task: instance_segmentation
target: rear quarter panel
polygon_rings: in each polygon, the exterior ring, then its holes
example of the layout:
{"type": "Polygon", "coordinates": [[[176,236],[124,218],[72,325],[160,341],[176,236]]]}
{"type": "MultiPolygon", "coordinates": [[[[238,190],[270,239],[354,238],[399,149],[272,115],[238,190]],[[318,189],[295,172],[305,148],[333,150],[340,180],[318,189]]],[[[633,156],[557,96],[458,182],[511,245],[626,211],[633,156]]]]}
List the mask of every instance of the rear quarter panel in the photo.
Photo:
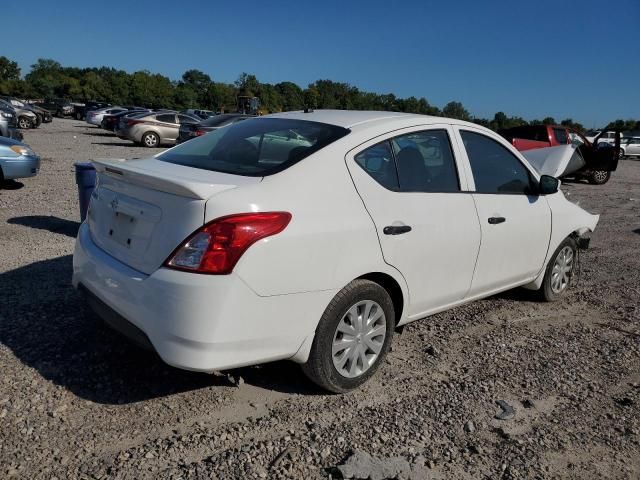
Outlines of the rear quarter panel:
{"type": "Polygon", "coordinates": [[[387,273],[397,280],[406,295],[406,287],[400,273],[384,262],[374,225],[356,191],[344,161],[344,154],[347,148],[336,143],[305,159],[281,173],[265,178],[260,184],[248,186],[225,192],[209,199],[206,209],[206,221],[228,214],[257,211],[289,211],[293,219],[283,232],[252,245],[242,257],[234,270],[257,294],[264,296],[339,289],[357,277],[373,272],[387,273]]]}

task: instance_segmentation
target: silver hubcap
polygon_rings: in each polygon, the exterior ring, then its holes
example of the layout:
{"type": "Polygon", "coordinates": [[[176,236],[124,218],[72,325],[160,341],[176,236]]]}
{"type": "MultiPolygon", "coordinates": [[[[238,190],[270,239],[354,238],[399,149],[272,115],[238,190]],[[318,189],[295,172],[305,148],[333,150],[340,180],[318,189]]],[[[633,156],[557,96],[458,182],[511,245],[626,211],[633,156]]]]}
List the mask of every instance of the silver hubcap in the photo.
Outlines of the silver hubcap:
{"type": "Polygon", "coordinates": [[[332,344],[332,358],[334,366],[340,375],[349,378],[354,378],[363,374],[376,362],[382,349],[386,335],[386,316],[381,306],[374,301],[366,300],[357,303],[350,308],[341,319],[336,329],[332,344]]]}
{"type": "Polygon", "coordinates": [[[594,176],[597,181],[603,181],[605,180],[607,176],[607,172],[605,171],[596,171],[595,173],[594,171],[594,176]]]}
{"type": "Polygon", "coordinates": [[[551,288],[554,293],[559,293],[566,289],[569,283],[573,267],[573,259],[574,255],[573,251],[569,246],[565,246],[559,253],[556,258],[552,271],[551,282],[551,288]]]}
{"type": "Polygon", "coordinates": [[[148,135],[146,136],[145,137],[145,143],[149,146],[155,146],[157,142],[157,140],[155,136],[153,135],[148,135]]]}

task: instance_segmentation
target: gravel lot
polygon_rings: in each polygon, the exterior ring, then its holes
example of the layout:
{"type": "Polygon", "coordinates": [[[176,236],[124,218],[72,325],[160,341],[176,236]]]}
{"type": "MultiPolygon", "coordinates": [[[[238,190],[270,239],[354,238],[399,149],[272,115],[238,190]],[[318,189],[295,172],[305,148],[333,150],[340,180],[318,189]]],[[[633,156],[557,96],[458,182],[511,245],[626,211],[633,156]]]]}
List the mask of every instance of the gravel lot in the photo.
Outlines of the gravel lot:
{"type": "Polygon", "coordinates": [[[215,375],[190,373],[166,367],[154,354],[137,349],[101,325],[83,309],[79,296],[70,286],[73,245],[79,218],[72,163],[98,157],[139,157],[151,153],[82,122],[55,119],[53,123],[25,133],[25,140],[43,157],[41,174],[0,191],[0,478],[305,478],[398,478],[505,479],[529,478],[640,479],[640,161],[622,160],[610,183],[600,187],[583,184],[564,184],[564,193],[590,211],[602,214],[589,251],[583,255],[579,285],[559,304],[540,303],[529,292],[513,291],[414,323],[396,337],[388,360],[371,382],[358,391],[342,396],[326,396],[313,387],[294,364],[282,362],[215,375]],[[498,420],[500,399],[515,409],[515,418],[498,420]]]}

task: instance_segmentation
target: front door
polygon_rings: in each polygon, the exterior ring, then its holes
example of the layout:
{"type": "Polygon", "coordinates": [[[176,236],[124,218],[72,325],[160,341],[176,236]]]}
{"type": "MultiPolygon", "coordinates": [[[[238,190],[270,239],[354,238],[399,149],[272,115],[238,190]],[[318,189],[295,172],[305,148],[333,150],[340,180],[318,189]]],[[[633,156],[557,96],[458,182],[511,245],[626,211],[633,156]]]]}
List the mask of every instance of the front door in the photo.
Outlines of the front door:
{"type": "Polygon", "coordinates": [[[528,167],[501,142],[472,127],[464,127],[457,129],[457,137],[466,152],[474,186],[472,194],[477,210],[482,232],[481,247],[469,296],[490,293],[534,278],[542,269],[549,245],[551,232],[551,212],[545,197],[537,195],[537,181],[528,167]]]}
{"type": "Polygon", "coordinates": [[[376,227],[385,262],[399,270],[406,280],[409,289],[408,316],[416,319],[428,313],[463,299],[470,287],[480,243],[480,228],[472,196],[461,192],[466,186],[463,172],[458,167],[450,139],[452,132],[448,124],[428,127],[417,127],[370,142],[347,154],[346,162],[356,187],[376,227]]]}

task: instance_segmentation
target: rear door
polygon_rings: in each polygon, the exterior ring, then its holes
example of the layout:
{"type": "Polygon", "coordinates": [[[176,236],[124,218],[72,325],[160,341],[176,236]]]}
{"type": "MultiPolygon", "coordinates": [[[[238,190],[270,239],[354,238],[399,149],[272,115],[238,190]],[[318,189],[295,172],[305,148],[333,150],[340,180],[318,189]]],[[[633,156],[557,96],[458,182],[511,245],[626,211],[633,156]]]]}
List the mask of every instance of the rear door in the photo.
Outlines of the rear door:
{"type": "Polygon", "coordinates": [[[482,240],[474,277],[469,296],[489,293],[533,278],[541,271],[548,249],[551,232],[551,211],[545,198],[536,194],[537,180],[530,167],[507,148],[506,143],[496,135],[492,137],[483,131],[468,127],[456,127],[456,139],[463,148],[468,161],[470,184],[482,231],[482,240]]]}
{"type": "Polygon", "coordinates": [[[451,139],[451,127],[446,124],[407,129],[372,140],[352,151],[346,157],[347,165],[359,194],[375,225],[385,261],[396,268],[406,279],[409,289],[408,316],[416,318],[463,299],[470,287],[480,243],[480,228],[472,196],[461,192],[467,187],[464,173],[459,169],[451,139]]]}

